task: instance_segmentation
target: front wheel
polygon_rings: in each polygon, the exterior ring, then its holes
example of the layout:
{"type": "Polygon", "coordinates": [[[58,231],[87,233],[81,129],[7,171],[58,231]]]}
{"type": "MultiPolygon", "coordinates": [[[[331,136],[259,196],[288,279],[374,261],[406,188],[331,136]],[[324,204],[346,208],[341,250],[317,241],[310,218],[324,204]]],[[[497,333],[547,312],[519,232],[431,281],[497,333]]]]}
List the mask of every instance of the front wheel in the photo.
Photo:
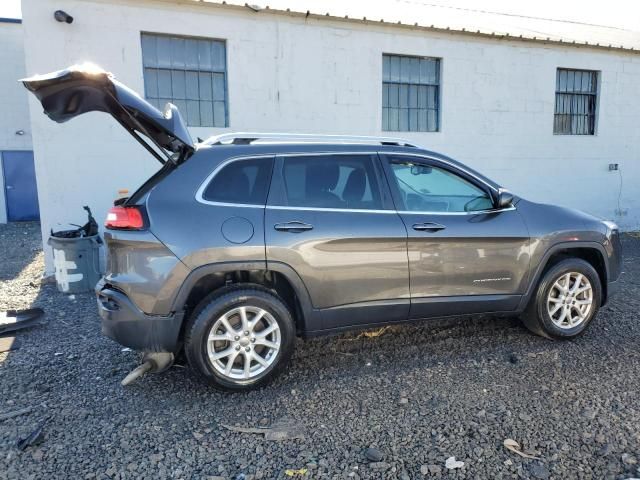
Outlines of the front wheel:
{"type": "Polygon", "coordinates": [[[199,372],[206,381],[215,387],[227,390],[248,390],[265,384],[280,372],[290,359],[293,351],[295,332],[294,324],[289,310],[280,299],[269,291],[258,286],[232,286],[215,293],[204,299],[195,310],[186,327],[185,340],[185,353],[190,366],[199,372]]]}
{"type": "Polygon", "coordinates": [[[602,289],[599,276],[595,269],[587,262],[581,259],[571,258],[557,263],[545,273],[540,281],[536,292],[523,316],[524,325],[534,333],[553,339],[568,339],[577,337],[583,333],[596,315],[600,306],[602,297],[602,289]]]}

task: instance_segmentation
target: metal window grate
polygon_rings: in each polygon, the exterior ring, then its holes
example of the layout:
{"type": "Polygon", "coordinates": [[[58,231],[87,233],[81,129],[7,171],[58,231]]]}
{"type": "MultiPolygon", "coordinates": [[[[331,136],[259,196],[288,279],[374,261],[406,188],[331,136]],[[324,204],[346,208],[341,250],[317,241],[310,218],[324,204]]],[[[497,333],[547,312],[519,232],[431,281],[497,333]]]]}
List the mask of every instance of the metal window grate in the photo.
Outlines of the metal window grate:
{"type": "Polygon", "coordinates": [[[555,104],[554,125],[554,134],[571,135],[595,135],[595,129],[597,98],[597,86],[598,72],[594,71],[565,69],[557,69],[555,104]]]}
{"type": "Polygon", "coordinates": [[[226,50],[224,41],[143,33],[141,38],[144,72],[145,96],[153,104],[162,110],[167,102],[174,103],[184,116],[189,126],[214,127],[228,127],[226,71],[226,50]]]}
{"type": "Polygon", "coordinates": [[[384,54],[383,60],[382,117],[382,130],[387,131],[412,131],[431,132],[439,130],[439,108],[440,60],[435,58],[415,57],[384,54]]]}

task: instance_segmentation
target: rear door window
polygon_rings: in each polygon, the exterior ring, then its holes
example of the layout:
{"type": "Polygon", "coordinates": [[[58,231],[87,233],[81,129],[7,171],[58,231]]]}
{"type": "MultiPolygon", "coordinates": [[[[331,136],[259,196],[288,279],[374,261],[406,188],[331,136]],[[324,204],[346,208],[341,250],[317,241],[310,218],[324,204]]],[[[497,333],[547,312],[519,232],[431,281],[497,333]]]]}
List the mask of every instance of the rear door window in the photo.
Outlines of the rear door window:
{"type": "Polygon", "coordinates": [[[257,158],[253,159],[242,159],[231,161],[215,174],[202,194],[203,200],[212,202],[235,204],[265,205],[267,196],[273,164],[273,158],[257,158]]]}
{"type": "Polygon", "coordinates": [[[282,166],[281,175],[274,177],[274,194],[270,203],[274,205],[297,207],[342,209],[361,209],[374,210],[383,208],[374,163],[374,157],[370,155],[327,155],[287,156],[282,158],[282,166]]]}

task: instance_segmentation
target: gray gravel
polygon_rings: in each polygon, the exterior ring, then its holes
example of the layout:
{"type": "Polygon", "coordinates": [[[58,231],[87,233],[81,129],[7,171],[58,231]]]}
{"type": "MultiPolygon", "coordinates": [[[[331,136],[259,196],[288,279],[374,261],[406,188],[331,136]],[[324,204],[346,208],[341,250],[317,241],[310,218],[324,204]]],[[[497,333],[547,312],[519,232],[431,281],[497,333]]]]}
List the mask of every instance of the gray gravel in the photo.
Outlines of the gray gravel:
{"type": "Polygon", "coordinates": [[[173,367],[167,374],[146,377],[128,389],[118,383],[137,363],[137,355],[102,337],[92,294],[82,294],[72,299],[56,291],[53,285],[40,286],[42,263],[38,224],[0,225],[0,309],[40,306],[47,311],[48,325],[21,332],[22,348],[0,356],[0,414],[33,405],[33,412],[0,422],[0,478],[209,478],[230,479],[316,478],[409,479],[436,478],[628,478],[640,475],[638,461],[640,457],[640,324],[640,238],[625,237],[625,274],[620,296],[603,310],[587,334],[577,341],[557,343],[533,336],[512,319],[486,318],[440,322],[393,328],[374,338],[351,334],[299,343],[291,370],[266,389],[245,394],[222,394],[203,386],[187,368],[173,367]],[[303,439],[268,441],[264,435],[240,432],[222,426],[263,427],[284,422],[305,434],[303,439]],[[29,433],[50,414],[43,442],[20,453],[14,446],[16,439],[29,433]],[[505,438],[515,439],[525,451],[541,460],[525,459],[502,447],[505,438]],[[453,455],[464,467],[447,471],[445,460],[453,455]]]}

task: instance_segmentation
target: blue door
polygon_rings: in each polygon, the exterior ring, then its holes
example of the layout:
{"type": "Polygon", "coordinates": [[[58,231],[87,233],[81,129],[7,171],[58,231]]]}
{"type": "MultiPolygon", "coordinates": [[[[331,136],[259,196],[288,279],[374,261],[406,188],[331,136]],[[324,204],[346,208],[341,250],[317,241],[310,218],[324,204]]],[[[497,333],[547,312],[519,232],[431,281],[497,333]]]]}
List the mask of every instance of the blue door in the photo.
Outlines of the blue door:
{"type": "Polygon", "coordinates": [[[2,166],[4,177],[4,183],[7,214],[8,221],[22,221],[39,220],[39,211],[37,190],[33,155],[33,151],[6,151],[1,153],[2,159],[2,166]]]}

